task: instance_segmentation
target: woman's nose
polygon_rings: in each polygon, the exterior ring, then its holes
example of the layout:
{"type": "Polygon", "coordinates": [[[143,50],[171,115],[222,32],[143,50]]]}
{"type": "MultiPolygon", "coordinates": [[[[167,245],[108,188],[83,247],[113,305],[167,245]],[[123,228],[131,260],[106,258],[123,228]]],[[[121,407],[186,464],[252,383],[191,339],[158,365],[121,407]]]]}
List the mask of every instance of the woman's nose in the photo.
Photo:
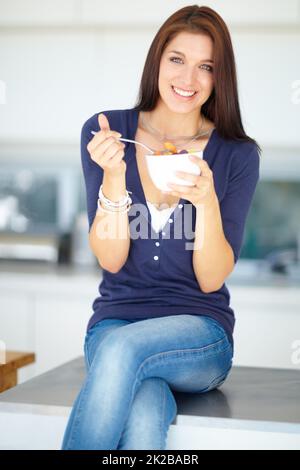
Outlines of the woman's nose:
{"type": "Polygon", "coordinates": [[[189,89],[190,90],[194,89],[196,85],[196,71],[193,69],[186,69],[182,76],[182,83],[186,84],[185,85],[185,89],[189,89]]]}

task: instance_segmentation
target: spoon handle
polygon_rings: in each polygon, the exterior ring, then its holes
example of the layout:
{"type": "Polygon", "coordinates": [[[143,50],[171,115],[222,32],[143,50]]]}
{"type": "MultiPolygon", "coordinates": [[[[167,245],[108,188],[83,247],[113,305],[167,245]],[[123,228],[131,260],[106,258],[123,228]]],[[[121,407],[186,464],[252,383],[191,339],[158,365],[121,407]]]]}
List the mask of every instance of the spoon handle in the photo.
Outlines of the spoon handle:
{"type": "MultiPolygon", "coordinates": [[[[150,148],[142,143],[134,140],[123,138],[118,138],[118,140],[128,142],[135,143],[142,146],[143,147],[150,152],[152,153],[150,154],[154,154],[154,151],[150,148]]],[[[96,133],[95,131],[91,131],[91,132],[94,136],[96,133]]]]}
{"type": "Polygon", "coordinates": [[[144,144],[138,141],[128,139],[124,138],[119,138],[119,140],[128,142],[135,143],[142,146],[143,147],[147,150],[151,152],[152,155],[154,152],[153,150],[144,144]]]}

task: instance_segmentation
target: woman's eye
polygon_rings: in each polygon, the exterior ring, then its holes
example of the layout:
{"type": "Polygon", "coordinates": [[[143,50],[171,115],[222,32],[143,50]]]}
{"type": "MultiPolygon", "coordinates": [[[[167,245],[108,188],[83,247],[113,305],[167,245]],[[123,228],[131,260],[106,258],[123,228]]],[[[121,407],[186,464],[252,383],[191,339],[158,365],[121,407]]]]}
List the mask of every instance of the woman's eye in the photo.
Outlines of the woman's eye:
{"type": "Polygon", "coordinates": [[[174,62],[174,61],[178,60],[182,60],[181,59],[177,57],[173,57],[169,59],[171,60],[170,61],[174,62]]]}
{"type": "Polygon", "coordinates": [[[206,69],[207,71],[212,72],[213,70],[214,69],[210,66],[206,64],[203,64],[203,65],[206,69]]]}
{"type": "MultiPolygon", "coordinates": [[[[206,64],[201,64],[203,65],[199,67],[205,67],[205,71],[206,70],[210,72],[214,71],[212,70],[214,69],[210,66],[206,64]]],[[[169,59],[171,60],[169,61],[177,63],[179,62],[175,62],[178,60],[181,61],[182,59],[178,57],[173,57],[169,59]]]]}

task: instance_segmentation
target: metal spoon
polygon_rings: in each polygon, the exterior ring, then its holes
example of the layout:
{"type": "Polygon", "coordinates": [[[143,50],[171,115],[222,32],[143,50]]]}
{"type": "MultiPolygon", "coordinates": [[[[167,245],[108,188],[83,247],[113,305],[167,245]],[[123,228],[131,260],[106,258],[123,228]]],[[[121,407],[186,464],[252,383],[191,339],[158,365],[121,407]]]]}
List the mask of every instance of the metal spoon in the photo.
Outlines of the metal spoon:
{"type": "MultiPolygon", "coordinates": [[[[154,150],[142,143],[138,141],[128,139],[124,138],[117,138],[117,140],[128,142],[134,143],[138,144],[142,146],[152,154],[156,153],[155,152],[154,150]]],[[[98,132],[94,131],[92,131],[90,132],[94,135],[98,132]]]]}

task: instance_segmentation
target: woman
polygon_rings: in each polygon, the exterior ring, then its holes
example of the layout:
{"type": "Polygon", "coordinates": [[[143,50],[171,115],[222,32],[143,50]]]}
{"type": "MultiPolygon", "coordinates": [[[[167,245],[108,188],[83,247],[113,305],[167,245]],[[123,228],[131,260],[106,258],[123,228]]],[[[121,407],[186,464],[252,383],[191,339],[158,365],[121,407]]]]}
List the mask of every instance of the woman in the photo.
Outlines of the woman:
{"type": "Polygon", "coordinates": [[[229,32],[222,18],[211,8],[192,5],[175,12],[160,28],[149,50],[143,73],[138,104],[132,109],[106,111],[87,120],[83,127],[81,143],[83,169],[86,183],[90,246],[103,270],[103,279],[99,288],[100,295],[93,303],[93,314],[89,322],[85,339],[86,379],[73,407],[62,445],[62,449],[165,449],[170,425],[176,417],[177,409],[173,391],[203,393],[220,386],[225,380],[232,366],[234,313],[229,305],[230,295],[224,282],[232,270],[239,257],[246,219],[259,177],[259,145],[246,135],[241,122],[234,57],[229,32]],[[183,180],[190,181],[194,186],[173,185],[164,193],[156,188],[149,176],[145,162],[145,150],[137,144],[120,142],[120,135],[143,143],[156,150],[162,149],[164,141],[170,141],[179,149],[203,150],[203,158],[195,160],[202,173],[198,176],[185,173],[178,175],[183,180]],[[185,228],[189,222],[193,233],[176,236],[178,228],[185,228]],[[97,131],[93,138],[91,131],[97,131]]]}

